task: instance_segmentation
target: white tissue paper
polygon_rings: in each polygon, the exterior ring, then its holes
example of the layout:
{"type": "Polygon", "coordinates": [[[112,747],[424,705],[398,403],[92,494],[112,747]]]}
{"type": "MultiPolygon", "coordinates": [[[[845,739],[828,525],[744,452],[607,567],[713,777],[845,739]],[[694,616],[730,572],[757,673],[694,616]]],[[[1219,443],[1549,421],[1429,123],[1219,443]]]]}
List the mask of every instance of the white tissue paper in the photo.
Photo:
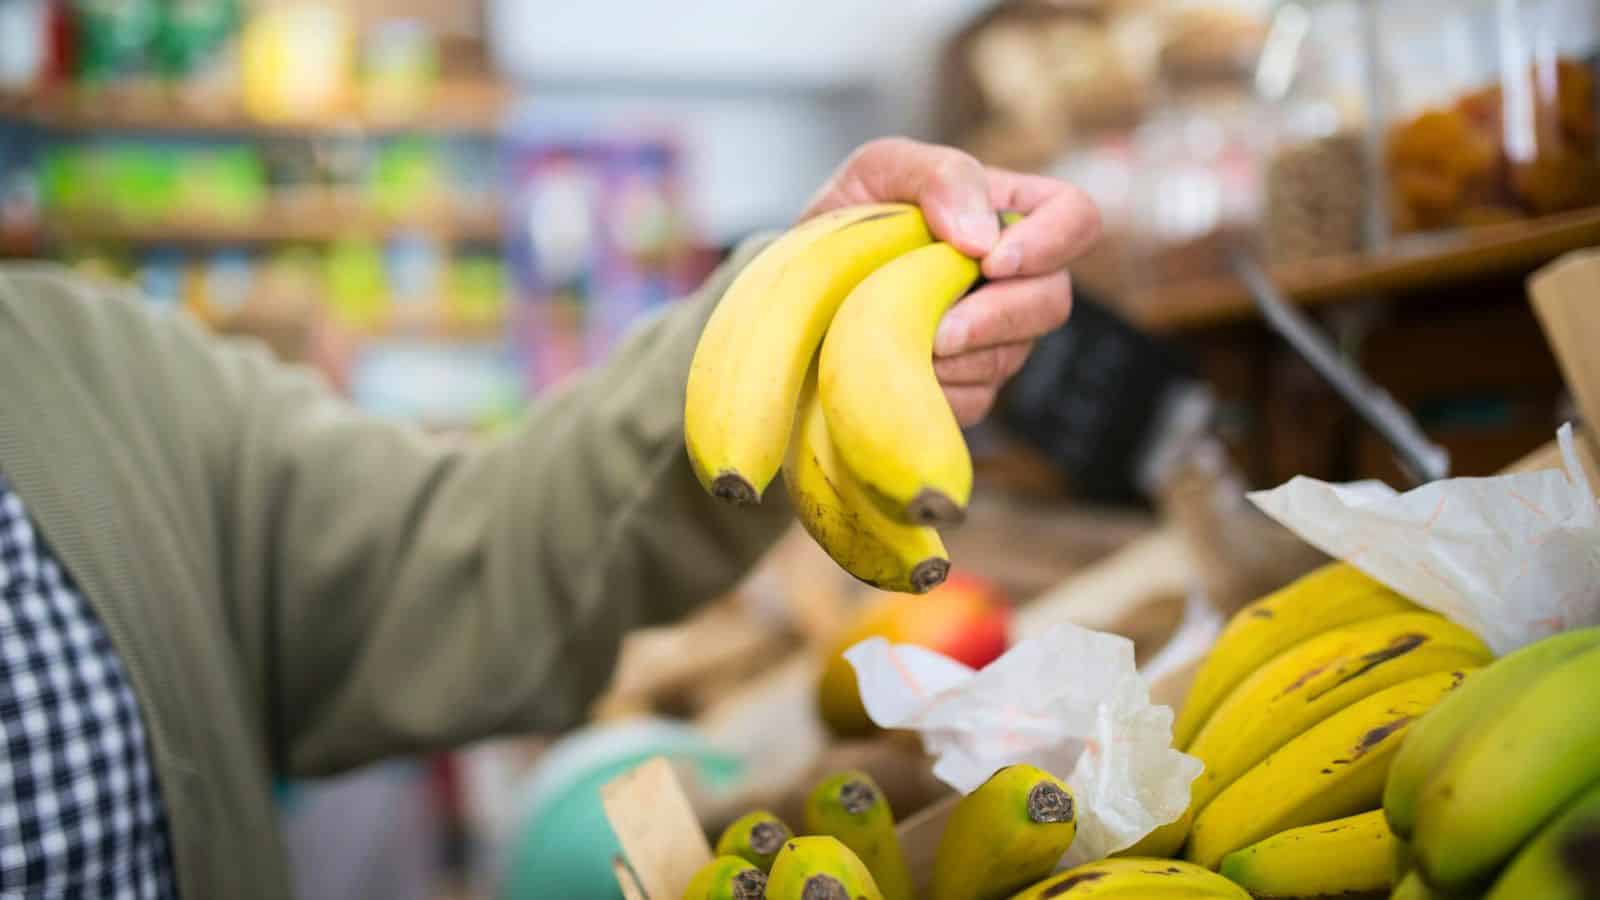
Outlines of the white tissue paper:
{"type": "Polygon", "coordinates": [[[1479,478],[1454,478],[1427,484],[1401,494],[1377,481],[1335,485],[1300,476],[1273,490],[1251,493],[1249,498],[1267,514],[1322,551],[1346,561],[1400,593],[1470,629],[1501,655],[1561,630],[1600,623],[1600,509],[1573,448],[1570,424],[1557,432],[1566,468],[1479,478]]]}
{"type": "Polygon", "coordinates": [[[1201,773],[1201,762],[1171,748],[1172,709],[1151,704],[1147,683],[1136,669],[1133,644],[1128,639],[1062,623],[1038,636],[1020,642],[979,672],[924,648],[872,638],[857,644],[844,653],[856,671],[866,713],[881,727],[919,731],[926,750],[937,759],[933,774],[956,790],[969,794],[1001,767],[1019,763],[1033,764],[1065,780],[1077,801],[1078,832],[1063,866],[1095,860],[1132,845],[1155,828],[1176,819],[1188,805],[1190,783],[1201,773]]]}

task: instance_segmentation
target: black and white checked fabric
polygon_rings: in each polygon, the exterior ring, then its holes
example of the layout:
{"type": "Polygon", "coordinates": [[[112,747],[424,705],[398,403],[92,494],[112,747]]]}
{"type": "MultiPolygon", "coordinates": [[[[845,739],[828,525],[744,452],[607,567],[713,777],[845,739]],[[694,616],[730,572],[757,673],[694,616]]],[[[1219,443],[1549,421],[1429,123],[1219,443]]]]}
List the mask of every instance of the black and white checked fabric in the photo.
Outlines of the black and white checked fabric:
{"type": "Polygon", "coordinates": [[[87,603],[27,517],[20,499],[0,474],[0,898],[115,898],[119,900],[163,900],[176,896],[165,818],[136,697],[108,637],[87,603]]]}

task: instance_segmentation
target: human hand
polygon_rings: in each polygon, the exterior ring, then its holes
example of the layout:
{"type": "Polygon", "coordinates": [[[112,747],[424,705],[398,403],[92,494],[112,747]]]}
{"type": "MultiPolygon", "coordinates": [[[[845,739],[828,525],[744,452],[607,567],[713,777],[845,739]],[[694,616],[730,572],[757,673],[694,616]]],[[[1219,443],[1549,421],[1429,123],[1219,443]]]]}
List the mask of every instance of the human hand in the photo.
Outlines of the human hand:
{"type": "Polygon", "coordinates": [[[961,424],[973,425],[987,414],[1003,384],[1023,366],[1034,340],[1065,323],[1071,308],[1070,280],[1065,267],[1100,235],[1099,211],[1083,192],[1060,180],[987,167],[962,151],[902,138],[886,138],[863,144],[842,164],[808,206],[802,220],[841,206],[874,202],[905,202],[919,205],[935,237],[980,260],[987,283],[951,308],[942,320],[934,344],[934,368],[961,424]],[[997,216],[1000,210],[1016,211],[1025,218],[1001,232],[997,216]]]}

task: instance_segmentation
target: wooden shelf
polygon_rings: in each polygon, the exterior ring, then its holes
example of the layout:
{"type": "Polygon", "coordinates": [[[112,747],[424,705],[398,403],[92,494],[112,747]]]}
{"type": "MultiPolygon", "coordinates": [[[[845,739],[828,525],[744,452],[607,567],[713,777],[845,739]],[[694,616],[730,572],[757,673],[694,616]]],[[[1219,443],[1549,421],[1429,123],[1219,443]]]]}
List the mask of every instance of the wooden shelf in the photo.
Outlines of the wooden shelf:
{"type": "Polygon", "coordinates": [[[198,133],[279,132],[287,134],[417,132],[493,132],[498,129],[511,96],[510,87],[489,79],[460,79],[439,82],[421,109],[403,112],[388,112],[366,106],[358,99],[307,118],[283,121],[262,119],[249,114],[236,97],[184,95],[164,85],[147,83],[119,84],[91,88],[83,86],[62,86],[28,92],[0,92],[0,118],[21,119],[42,127],[66,131],[198,133]]]}
{"type": "Polygon", "coordinates": [[[320,242],[355,236],[381,238],[401,233],[425,234],[444,241],[500,242],[503,238],[501,209],[497,203],[478,208],[462,206],[411,215],[389,216],[359,201],[276,201],[257,219],[244,222],[198,218],[152,223],[125,222],[105,217],[47,221],[44,228],[48,237],[57,241],[129,243],[134,244],[244,244],[286,242],[320,242]]]}
{"type": "MultiPolygon", "coordinates": [[[[1571,250],[1600,245],[1600,209],[1591,209],[1524,222],[1485,227],[1376,255],[1342,256],[1277,266],[1271,270],[1276,284],[1290,299],[1305,307],[1326,304],[1362,295],[1402,293],[1480,277],[1531,269],[1571,250]]],[[[1143,326],[1157,332],[1173,332],[1229,323],[1257,315],[1254,303],[1242,284],[1231,276],[1193,281],[1130,295],[1127,310],[1143,326]]]]}

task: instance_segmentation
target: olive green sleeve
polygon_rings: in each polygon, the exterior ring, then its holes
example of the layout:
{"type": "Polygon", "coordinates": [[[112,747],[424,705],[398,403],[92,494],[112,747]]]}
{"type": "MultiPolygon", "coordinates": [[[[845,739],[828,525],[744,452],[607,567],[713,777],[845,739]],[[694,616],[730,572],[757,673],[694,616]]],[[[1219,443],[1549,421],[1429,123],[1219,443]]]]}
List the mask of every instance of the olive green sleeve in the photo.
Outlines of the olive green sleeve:
{"type": "Polygon", "coordinates": [[[698,334],[732,277],[761,244],[746,243],[700,290],[634,332],[608,362],[535,403],[512,433],[485,447],[446,447],[411,430],[354,412],[312,378],[288,372],[256,355],[229,355],[219,372],[240,413],[225,431],[224,489],[237,603],[245,620],[263,622],[280,768],[299,774],[330,772],[377,757],[455,744],[497,733],[561,729],[577,724],[611,675],[621,636],[630,629],[677,618],[734,585],[791,521],[779,487],[757,508],[734,509],[708,497],[691,474],[681,434],[685,381],[698,334]]]}

